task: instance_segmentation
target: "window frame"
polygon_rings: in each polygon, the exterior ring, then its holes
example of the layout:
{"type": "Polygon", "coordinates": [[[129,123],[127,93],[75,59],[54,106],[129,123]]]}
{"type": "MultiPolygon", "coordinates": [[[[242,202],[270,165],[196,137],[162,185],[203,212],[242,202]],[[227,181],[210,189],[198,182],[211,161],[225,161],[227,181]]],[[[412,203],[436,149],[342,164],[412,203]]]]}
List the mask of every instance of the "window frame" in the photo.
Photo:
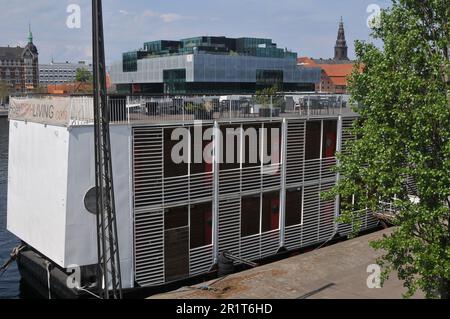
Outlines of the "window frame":
{"type": "Polygon", "coordinates": [[[302,226],[304,225],[304,191],[305,187],[303,186],[298,186],[298,187],[294,187],[286,188],[285,205],[284,210],[285,208],[285,223],[284,227],[287,228],[302,226]],[[295,191],[300,191],[300,202],[301,200],[300,207],[300,222],[299,224],[287,225],[287,217],[286,219],[287,213],[287,206],[286,208],[287,202],[287,194],[289,191],[290,190],[295,188],[297,190],[295,191]],[[300,188],[300,190],[297,189],[300,188]]]}

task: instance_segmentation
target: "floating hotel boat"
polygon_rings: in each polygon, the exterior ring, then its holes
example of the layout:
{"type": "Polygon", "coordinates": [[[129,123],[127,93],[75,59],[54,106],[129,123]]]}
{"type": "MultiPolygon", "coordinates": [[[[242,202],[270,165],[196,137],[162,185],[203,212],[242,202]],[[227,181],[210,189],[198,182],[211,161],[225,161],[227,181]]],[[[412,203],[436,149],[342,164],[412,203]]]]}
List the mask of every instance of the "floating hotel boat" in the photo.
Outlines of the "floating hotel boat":
{"type": "MultiPolygon", "coordinates": [[[[269,105],[259,105],[249,96],[233,97],[135,97],[109,96],[111,145],[122,283],[125,290],[160,286],[209,273],[217,263],[220,253],[226,251],[239,260],[256,261],[276,255],[281,251],[294,250],[326,242],[332,237],[347,236],[353,225],[336,223],[335,219],[339,214],[339,200],[322,200],[320,194],[332,188],[338,177],[331,168],[336,164],[335,151],[344,151],[345,141],[354,138],[346,131],[357,117],[347,104],[345,96],[294,94],[272,99],[269,105]],[[172,155],[178,141],[173,139],[181,129],[189,133],[184,162],[175,163],[172,155]],[[252,149],[250,131],[255,133],[253,140],[258,156],[253,162],[249,160],[252,149]],[[231,130],[235,143],[222,143],[220,137],[229,137],[231,130]],[[261,155],[270,153],[270,161],[266,162],[261,155]],[[210,140],[202,139],[210,129],[210,140]],[[208,155],[195,158],[199,153],[208,155]]],[[[11,98],[9,148],[7,228],[27,245],[27,249],[21,251],[18,262],[22,277],[46,293],[66,297],[76,297],[95,287],[97,256],[95,201],[93,102],[90,96],[44,96],[11,98]]],[[[376,228],[378,222],[369,212],[362,217],[362,229],[376,228]]]]}

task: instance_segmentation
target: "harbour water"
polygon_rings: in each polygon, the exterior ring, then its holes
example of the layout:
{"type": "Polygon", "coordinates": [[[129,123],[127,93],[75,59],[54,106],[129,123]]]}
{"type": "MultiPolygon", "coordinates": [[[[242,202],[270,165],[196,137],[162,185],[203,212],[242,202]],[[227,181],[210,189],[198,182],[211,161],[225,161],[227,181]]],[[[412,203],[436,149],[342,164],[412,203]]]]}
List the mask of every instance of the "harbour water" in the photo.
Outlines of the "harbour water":
{"type": "MultiPolygon", "coordinates": [[[[9,133],[8,124],[8,120],[4,117],[0,117],[0,266],[7,260],[12,249],[19,244],[19,240],[13,235],[6,230],[7,189],[8,156],[8,137],[9,133]]],[[[20,298],[20,276],[16,265],[14,262],[0,279],[0,299],[9,298],[20,298]]]]}

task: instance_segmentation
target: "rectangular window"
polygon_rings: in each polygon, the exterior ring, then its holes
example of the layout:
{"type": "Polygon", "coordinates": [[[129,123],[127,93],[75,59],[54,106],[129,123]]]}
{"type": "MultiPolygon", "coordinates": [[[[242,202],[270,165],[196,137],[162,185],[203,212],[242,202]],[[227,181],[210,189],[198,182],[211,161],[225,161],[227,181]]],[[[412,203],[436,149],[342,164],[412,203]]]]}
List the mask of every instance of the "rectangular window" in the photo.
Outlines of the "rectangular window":
{"type": "Polygon", "coordinates": [[[241,202],[241,236],[244,237],[259,234],[260,230],[260,194],[257,195],[242,197],[241,202]]]}
{"type": "Polygon", "coordinates": [[[266,232],[279,229],[279,194],[280,196],[279,190],[275,192],[265,193],[262,196],[262,232],[266,232]]]}
{"type": "Polygon", "coordinates": [[[188,206],[181,206],[183,207],[178,207],[174,208],[166,209],[164,215],[164,224],[165,230],[183,227],[188,226],[188,206]]]}
{"type": "Polygon", "coordinates": [[[190,131],[185,131],[186,135],[178,136],[174,137],[180,140],[172,140],[172,134],[175,129],[173,128],[164,128],[164,177],[166,178],[171,177],[184,176],[188,175],[189,159],[189,134],[186,134],[190,131]],[[177,144],[180,148],[173,149],[177,144]],[[176,158],[172,158],[172,152],[174,150],[174,157],[176,158]],[[182,140],[184,143],[180,144],[182,140]]]}
{"type": "Polygon", "coordinates": [[[334,157],[335,155],[336,149],[337,125],[337,121],[333,120],[326,120],[328,121],[323,121],[323,136],[322,157],[325,158],[334,157]]]}
{"type": "Polygon", "coordinates": [[[186,89],[186,69],[176,69],[172,70],[164,70],[163,72],[164,92],[170,94],[185,93],[186,89]]]}
{"type": "Polygon", "coordinates": [[[212,244],[212,202],[206,203],[191,205],[190,212],[191,216],[190,221],[190,249],[206,246],[212,244]]]}
{"type": "MultiPolygon", "coordinates": [[[[138,56],[138,52],[134,51],[135,52],[131,52],[123,53],[123,63],[122,68],[123,66],[123,72],[136,72],[137,70],[137,64],[138,56]]],[[[55,70],[55,72],[58,72],[58,70],[55,70]]]]}
{"type": "Polygon", "coordinates": [[[256,70],[256,84],[262,86],[272,86],[278,84],[280,84],[279,85],[283,83],[283,70],[256,70]]]}
{"type": "Polygon", "coordinates": [[[320,151],[321,139],[321,121],[311,121],[306,123],[306,133],[305,156],[305,160],[318,159],[320,158],[321,150],[320,151]]]}
{"type": "Polygon", "coordinates": [[[220,165],[220,170],[240,169],[240,146],[241,140],[240,129],[241,125],[231,125],[229,126],[221,126],[220,128],[222,135],[222,139],[223,143],[222,148],[222,162],[220,165]]]}
{"type": "Polygon", "coordinates": [[[270,158],[270,162],[267,162],[267,159],[265,159],[264,165],[275,165],[280,163],[281,151],[281,123],[265,123],[264,126],[266,133],[264,137],[264,156],[268,156],[270,158]]]}
{"type": "Polygon", "coordinates": [[[200,127],[190,127],[191,143],[191,156],[190,173],[191,175],[212,172],[212,159],[211,152],[204,152],[208,146],[212,147],[212,140],[203,140],[204,132],[211,127],[205,126],[200,127]]]}
{"type": "Polygon", "coordinates": [[[247,167],[261,166],[260,155],[260,150],[261,144],[260,136],[261,124],[252,124],[250,125],[243,125],[243,153],[244,151],[243,158],[243,162],[242,164],[244,168],[247,167]]]}
{"type": "Polygon", "coordinates": [[[286,190],[286,204],[285,208],[286,220],[286,227],[296,225],[300,225],[302,222],[302,188],[294,188],[286,190]]]}
{"type": "Polygon", "coordinates": [[[187,277],[189,273],[189,238],[188,215],[188,206],[184,206],[182,207],[172,208],[165,210],[164,217],[165,228],[164,235],[164,259],[165,277],[166,281],[171,281],[187,277]]]}

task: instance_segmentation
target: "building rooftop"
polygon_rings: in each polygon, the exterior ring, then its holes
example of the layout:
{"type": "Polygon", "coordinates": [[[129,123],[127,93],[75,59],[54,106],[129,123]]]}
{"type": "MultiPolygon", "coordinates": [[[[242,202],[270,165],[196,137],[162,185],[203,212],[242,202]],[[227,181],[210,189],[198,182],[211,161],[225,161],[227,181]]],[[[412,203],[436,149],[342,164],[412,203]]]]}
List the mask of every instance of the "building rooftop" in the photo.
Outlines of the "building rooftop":
{"type": "Polygon", "coordinates": [[[222,36],[200,36],[196,37],[182,39],[178,41],[166,40],[159,40],[144,43],[143,49],[136,50],[123,53],[123,67],[124,72],[131,72],[136,71],[136,61],[138,60],[164,56],[195,54],[206,54],[229,55],[247,56],[264,57],[286,59],[297,59],[297,54],[286,49],[277,48],[277,44],[270,39],[242,37],[244,38],[230,38],[222,36]]]}
{"type": "Polygon", "coordinates": [[[354,67],[354,64],[322,64],[324,65],[320,65],[327,75],[331,77],[345,77],[349,76],[352,72],[354,67]]]}
{"type": "Polygon", "coordinates": [[[0,47],[0,60],[15,60],[20,59],[22,54],[24,50],[24,48],[18,46],[16,47],[11,47],[7,46],[9,47],[0,47]]]}
{"type": "Polygon", "coordinates": [[[298,64],[302,65],[306,67],[320,67],[325,74],[329,77],[333,85],[340,86],[347,86],[347,80],[353,71],[354,65],[355,65],[353,61],[339,61],[331,59],[330,60],[319,60],[314,59],[307,57],[301,57],[297,59],[298,64]],[[316,62],[320,61],[320,63],[316,62]]]}

